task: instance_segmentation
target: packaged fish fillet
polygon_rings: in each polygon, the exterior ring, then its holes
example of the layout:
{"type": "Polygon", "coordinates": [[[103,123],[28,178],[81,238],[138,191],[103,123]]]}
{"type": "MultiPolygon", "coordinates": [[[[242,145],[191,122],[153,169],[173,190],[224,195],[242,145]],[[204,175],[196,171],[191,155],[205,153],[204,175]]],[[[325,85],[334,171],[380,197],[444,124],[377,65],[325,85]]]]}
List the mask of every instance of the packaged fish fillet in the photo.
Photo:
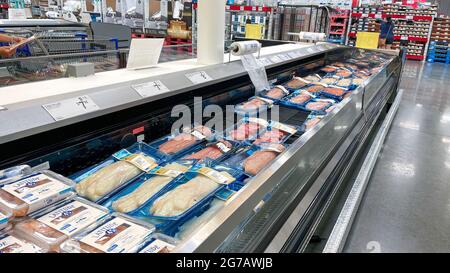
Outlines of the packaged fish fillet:
{"type": "Polygon", "coordinates": [[[190,128],[183,128],[181,132],[176,132],[168,136],[163,137],[154,141],[149,144],[152,147],[156,149],[164,155],[166,161],[174,160],[174,159],[182,157],[185,154],[190,151],[190,149],[208,140],[212,140],[214,137],[214,132],[209,128],[205,126],[197,124],[193,124],[190,128]]]}
{"type": "Polygon", "coordinates": [[[269,109],[274,106],[274,101],[270,99],[257,96],[255,96],[250,98],[245,102],[236,105],[235,108],[235,112],[240,115],[245,116],[249,116],[255,115],[262,111],[265,111],[269,109]]]}
{"type": "Polygon", "coordinates": [[[11,229],[9,226],[9,229],[0,233],[0,254],[13,253],[45,253],[48,251],[36,245],[17,236],[11,229]]]}
{"type": "Polygon", "coordinates": [[[170,253],[176,247],[179,242],[178,240],[174,238],[161,233],[153,233],[150,238],[138,252],[139,253],[170,253]]]}
{"type": "Polygon", "coordinates": [[[73,197],[69,199],[39,211],[30,215],[30,217],[17,223],[14,228],[16,233],[27,240],[35,244],[52,252],[59,252],[61,243],[68,239],[88,226],[98,221],[104,217],[109,213],[108,209],[79,197],[73,197]]]}
{"type": "Polygon", "coordinates": [[[242,172],[227,166],[216,163],[216,162],[207,160],[207,161],[195,165],[179,179],[165,192],[157,195],[135,215],[135,216],[152,218],[171,221],[190,218],[199,213],[198,209],[202,208],[210,202],[215,193],[227,185],[233,182],[237,179],[243,176],[242,172]]]}
{"type": "Polygon", "coordinates": [[[340,68],[333,66],[329,65],[327,66],[326,66],[320,69],[322,71],[326,73],[332,73],[338,70],[340,68]]]}
{"type": "Polygon", "coordinates": [[[72,176],[77,183],[76,187],[76,191],[79,195],[88,199],[94,202],[100,203],[138,177],[154,168],[163,161],[163,155],[150,146],[142,142],[138,142],[126,149],[122,149],[114,154],[108,159],[92,167],[82,171],[72,176]]]}
{"type": "Polygon", "coordinates": [[[309,92],[305,89],[301,89],[296,91],[289,96],[280,101],[281,104],[286,106],[291,107],[297,108],[306,105],[304,104],[316,97],[317,94],[321,93],[316,93],[316,95],[309,92]]]}
{"type": "Polygon", "coordinates": [[[22,217],[55,203],[72,195],[75,184],[72,180],[48,170],[43,170],[24,177],[20,180],[3,185],[0,189],[0,208],[14,215],[14,217],[22,217]]]}
{"type": "Polygon", "coordinates": [[[1,230],[7,227],[10,220],[12,220],[13,216],[13,214],[12,213],[5,210],[0,207],[0,230],[1,230]]]}
{"type": "Polygon", "coordinates": [[[323,83],[317,82],[313,82],[310,86],[306,87],[305,90],[314,95],[319,95],[322,90],[327,87],[328,87],[328,85],[323,83]]]}
{"type": "Polygon", "coordinates": [[[251,154],[242,162],[242,166],[245,173],[251,176],[257,175],[260,171],[266,167],[281,153],[285,150],[285,146],[283,144],[273,143],[263,143],[256,149],[251,149],[246,152],[251,154]]]}
{"type": "Polygon", "coordinates": [[[246,142],[254,140],[258,135],[264,132],[269,124],[269,122],[265,120],[260,118],[248,117],[244,117],[235,125],[232,128],[228,128],[225,132],[225,139],[233,141],[242,142],[246,142]]]}
{"type": "Polygon", "coordinates": [[[143,245],[148,240],[155,229],[153,225],[119,213],[114,213],[103,218],[99,221],[89,226],[75,235],[70,239],[65,241],[61,246],[61,251],[67,253],[135,253],[141,249],[143,245]]]}
{"type": "Polygon", "coordinates": [[[335,73],[335,77],[336,76],[343,78],[348,78],[352,76],[353,75],[352,71],[351,71],[345,67],[340,69],[335,73]]]}
{"type": "Polygon", "coordinates": [[[336,86],[329,86],[331,87],[324,88],[320,94],[326,97],[340,101],[346,93],[347,91],[347,89],[342,87],[336,86]]]}
{"type": "Polygon", "coordinates": [[[365,79],[361,78],[353,78],[352,80],[352,84],[356,85],[357,86],[362,85],[365,81],[365,79]]]}
{"type": "Polygon", "coordinates": [[[193,149],[186,155],[182,159],[190,159],[197,160],[200,162],[208,158],[214,160],[219,161],[224,158],[234,150],[239,144],[238,142],[223,140],[218,140],[214,142],[208,142],[197,146],[193,149]]]}
{"type": "Polygon", "coordinates": [[[323,78],[320,75],[316,74],[313,74],[309,75],[303,78],[306,80],[310,82],[310,83],[314,82],[318,82],[323,78]]]}
{"type": "MultiPolygon", "coordinates": [[[[294,91],[304,87],[311,83],[311,82],[303,78],[294,76],[293,78],[284,84],[288,90],[294,91]]],[[[318,78],[317,80],[319,80],[318,78]]]]}
{"type": "Polygon", "coordinates": [[[286,96],[290,94],[290,92],[285,87],[281,85],[276,85],[278,86],[274,86],[272,89],[268,90],[264,90],[259,93],[260,96],[266,98],[273,100],[279,100],[286,96]]]}
{"type": "Polygon", "coordinates": [[[318,83],[320,83],[328,85],[332,85],[336,83],[340,78],[341,77],[333,76],[326,76],[322,78],[318,83]]]}
{"type": "Polygon", "coordinates": [[[331,99],[317,99],[317,98],[311,100],[304,105],[303,110],[313,112],[317,114],[324,114],[327,108],[328,108],[334,104],[336,103],[336,101],[331,99]]]}
{"type": "Polygon", "coordinates": [[[283,143],[290,137],[298,131],[294,126],[287,125],[279,122],[277,121],[270,121],[267,130],[263,133],[258,136],[252,144],[257,145],[263,143],[283,143]]]}
{"type": "Polygon", "coordinates": [[[6,184],[17,180],[32,173],[31,167],[27,165],[19,165],[13,167],[2,170],[0,170],[0,185],[6,184]]]}
{"type": "Polygon", "coordinates": [[[186,172],[196,163],[196,160],[179,160],[154,168],[147,173],[141,176],[132,183],[101,204],[112,211],[129,214],[136,212],[148,202],[154,196],[169,187],[171,182],[175,180],[186,172]]]}
{"type": "Polygon", "coordinates": [[[310,114],[302,126],[302,130],[306,132],[307,131],[314,127],[317,124],[324,118],[324,115],[322,115],[310,114]]]}

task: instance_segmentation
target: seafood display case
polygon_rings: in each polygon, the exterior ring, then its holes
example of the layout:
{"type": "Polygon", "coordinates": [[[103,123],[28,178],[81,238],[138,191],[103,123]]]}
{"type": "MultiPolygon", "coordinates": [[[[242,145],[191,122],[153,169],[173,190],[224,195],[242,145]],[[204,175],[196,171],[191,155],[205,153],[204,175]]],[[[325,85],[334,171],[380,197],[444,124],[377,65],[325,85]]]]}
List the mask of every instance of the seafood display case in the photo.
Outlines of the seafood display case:
{"type": "MultiPolygon", "coordinates": [[[[195,175],[183,175],[157,199],[152,197],[143,204],[144,209],[132,214],[141,204],[120,211],[137,221],[149,222],[155,227],[157,234],[171,238],[170,250],[178,252],[298,252],[304,250],[329,198],[353,164],[374,127],[396,95],[402,68],[402,58],[396,53],[389,51],[365,50],[324,43],[262,56],[272,89],[256,94],[248,74],[240,61],[234,61],[109,85],[91,88],[72,93],[9,105],[6,110],[0,112],[0,147],[3,155],[0,161],[0,170],[22,164],[46,166],[53,172],[72,178],[76,182],[86,178],[86,174],[106,163],[118,162],[117,152],[125,148],[139,146],[138,150],[153,155],[151,164],[182,164],[186,160],[201,159],[201,168],[195,168],[195,175]],[[42,107],[75,96],[89,96],[98,106],[98,110],[62,119],[55,119],[42,107]],[[193,127],[188,139],[173,145],[172,127],[179,118],[171,115],[173,107],[179,105],[190,109],[191,113],[208,112],[209,106],[219,106],[226,115],[190,116],[193,127]],[[177,195],[190,195],[197,190],[193,182],[199,174],[220,176],[225,182],[219,187],[214,187],[178,215],[170,214],[179,207],[173,201],[188,199],[177,195]],[[136,91],[137,87],[156,81],[165,86],[164,91],[143,97],[136,91]],[[248,124],[253,122],[266,129],[251,139],[248,124]],[[248,110],[266,105],[270,110],[267,116],[262,116],[248,110]],[[197,82],[188,78],[195,74],[207,75],[209,80],[197,82]],[[223,121],[222,128],[207,128],[212,119],[223,121]],[[222,136],[210,143],[202,138],[213,134],[222,136]],[[204,160],[203,151],[215,159],[204,160]],[[172,209],[161,214],[163,204],[172,209]],[[269,162],[264,166],[257,165],[268,158],[269,162]],[[212,173],[206,174],[200,171],[204,167],[212,173]],[[231,111],[228,105],[237,105],[231,111]],[[245,128],[241,135],[238,128],[245,128]],[[273,135],[277,138],[271,144],[273,135]],[[281,136],[274,133],[283,131],[281,136]]],[[[139,185],[128,184],[124,193],[109,199],[107,195],[90,200],[113,210],[117,201],[139,185]]],[[[138,177],[138,184],[155,175],[151,171],[138,177]]],[[[79,187],[93,185],[86,183],[75,188],[80,196],[79,187]]],[[[207,181],[197,179],[197,183],[208,185],[207,181]]],[[[63,244],[61,249],[71,249],[69,244],[63,244]]]]}

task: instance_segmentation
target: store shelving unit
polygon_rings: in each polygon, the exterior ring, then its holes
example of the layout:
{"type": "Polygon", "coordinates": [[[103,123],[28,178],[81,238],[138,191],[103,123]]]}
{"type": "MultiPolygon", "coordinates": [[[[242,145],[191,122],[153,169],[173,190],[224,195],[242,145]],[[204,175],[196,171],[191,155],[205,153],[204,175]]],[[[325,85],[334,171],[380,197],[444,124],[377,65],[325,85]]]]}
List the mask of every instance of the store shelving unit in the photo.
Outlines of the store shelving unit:
{"type": "Polygon", "coordinates": [[[424,60],[427,55],[428,46],[432,30],[433,21],[436,14],[437,6],[433,5],[425,6],[413,6],[404,1],[393,3],[386,3],[381,7],[356,7],[352,9],[351,17],[356,24],[350,23],[348,36],[349,38],[348,45],[355,46],[355,39],[358,31],[380,32],[379,25],[375,27],[377,19],[384,19],[389,16],[394,20],[395,27],[394,30],[394,42],[392,48],[396,49],[401,46],[407,49],[406,58],[412,60],[424,60]]]}
{"type": "Polygon", "coordinates": [[[332,15],[331,18],[329,26],[329,32],[328,41],[333,43],[344,44],[346,39],[346,33],[348,22],[349,17],[349,13],[345,11],[343,11],[332,15]]]}
{"type": "Polygon", "coordinates": [[[443,62],[449,64],[450,62],[450,17],[446,17],[442,18],[437,18],[434,20],[428,53],[427,58],[427,62],[443,62]]]}

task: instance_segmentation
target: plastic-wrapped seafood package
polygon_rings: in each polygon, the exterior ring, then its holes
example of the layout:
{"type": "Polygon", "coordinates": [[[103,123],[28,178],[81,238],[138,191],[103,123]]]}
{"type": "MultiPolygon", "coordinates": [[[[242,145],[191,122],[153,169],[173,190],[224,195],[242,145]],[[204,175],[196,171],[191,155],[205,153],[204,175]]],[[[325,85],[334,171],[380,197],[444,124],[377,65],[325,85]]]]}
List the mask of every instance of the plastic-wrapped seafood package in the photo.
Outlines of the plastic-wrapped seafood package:
{"type": "Polygon", "coordinates": [[[27,165],[20,165],[12,167],[2,170],[0,170],[0,185],[6,184],[17,180],[32,173],[31,167],[27,165]]]}
{"type": "Polygon", "coordinates": [[[243,116],[252,115],[254,115],[262,111],[269,109],[274,106],[274,101],[270,99],[257,96],[249,98],[246,102],[244,102],[239,104],[235,106],[235,112],[243,116]]]}
{"type": "Polygon", "coordinates": [[[321,94],[327,97],[334,99],[341,100],[347,91],[345,88],[337,87],[330,87],[324,88],[321,94]]]}
{"type": "Polygon", "coordinates": [[[46,253],[48,250],[43,249],[36,245],[19,237],[10,229],[6,231],[0,232],[0,254],[13,253],[13,254],[24,253],[46,253]]]}
{"type": "Polygon", "coordinates": [[[114,154],[108,159],[94,166],[72,176],[77,183],[76,190],[79,195],[95,202],[101,202],[128,184],[141,175],[156,167],[162,160],[163,156],[151,147],[143,143],[139,142],[126,149],[122,149],[114,154]]]}
{"type": "Polygon", "coordinates": [[[312,128],[321,121],[324,117],[323,115],[318,115],[312,114],[310,115],[309,115],[307,119],[302,126],[303,127],[303,131],[305,131],[305,132],[312,128]]]}
{"type": "Polygon", "coordinates": [[[265,90],[260,92],[260,96],[268,98],[273,100],[277,100],[281,99],[286,96],[290,94],[290,93],[284,86],[278,85],[269,90],[265,90]]]}
{"type": "Polygon", "coordinates": [[[266,131],[259,136],[252,144],[257,145],[263,143],[283,143],[291,136],[297,132],[297,128],[275,121],[270,121],[269,126],[266,131]]]}
{"type": "Polygon", "coordinates": [[[139,211],[136,215],[142,217],[146,217],[163,220],[178,220],[187,217],[192,217],[196,215],[196,209],[200,209],[209,203],[214,194],[243,175],[240,171],[217,163],[213,161],[207,161],[204,163],[196,164],[180,179],[176,181],[171,188],[157,196],[139,211]]]}
{"type": "Polygon", "coordinates": [[[27,240],[34,243],[42,248],[52,252],[60,252],[60,244],[88,226],[98,221],[104,217],[109,213],[108,209],[91,202],[78,197],[74,197],[32,214],[29,218],[17,223],[14,228],[15,232],[27,240]]]}
{"type": "Polygon", "coordinates": [[[208,158],[214,160],[220,161],[220,159],[225,157],[225,156],[235,149],[238,144],[239,143],[231,141],[223,140],[219,140],[217,141],[203,144],[198,146],[189,153],[182,159],[190,159],[197,160],[200,162],[208,158]]]}
{"type": "Polygon", "coordinates": [[[156,140],[149,144],[152,147],[156,149],[160,152],[165,155],[167,161],[169,160],[180,157],[190,150],[190,149],[199,144],[214,137],[214,134],[212,130],[206,126],[194,124],[191,128],[186,128],[180,133],[173,134],[156,140]]]}
{"type": "Polygon", "coordinates": [[[61,251],[67,253],[134,253],[138,252],[151,236],[155,229],[153,225],[119,213],[114,213],[89,226],[69,239],[62,243],[61,247],[61,251]]]}
{"type": "Polygon", "coordinates": [[[63,176],[47,170],[42,170],[44,171],[35,172],[16,181],[2,185],[0,189],[0,208],[16,217],[22,217],[59,201],[73,195],[73,190],[75,183],[71,180],[63,176]]]}
{"type": "Polygon", "coordinates": [[[264,132],[269,124],[269,122],[263,119],[250,117],[245,117],[240,120],[237,124],[230,128],[225,131],[225,139],[233,141],[239,141],[243,142],[250,141],[254,140],[258,135],[264,132]]]}
{"type": "Polygon", "coordinates": [[[245,173],[253,176],[257,174],[264,168],[268,165],[281,153],[285,150],[285,146],[283,144],[267,143],[262,143],[257,150],[252,152],[251,155],[246,158],[242,163],[243,168],[245,173]]]}
{"type": "Polygon", "coordinates": [[[290,89],[293,90],[297,90],[304,87],[309,84],[311,83],[311,82],[307,80],[300,77],[296,77],[294,76],[291,80],[285,83],[285,86],[290,89]]]}
{"type": "Polygon", "coordinates": [[[154,168],[147,173],[141,176],[132,183],[101,204],[111,210],[123,213],[131,214],[137,211],[148,202],[154,196],[162,191],[169,186],[171,182],[175,180],[189,170],[196,161],[194,160],[179,160],[154,168]]]}
{"type": "Polygon", "coordinates": [[[178,240],[174,238],[161,233],[153,233],[150,238],[143,246],[138,252],[139,253],[170,253],[176,247],[179,242],[178,240]]]}

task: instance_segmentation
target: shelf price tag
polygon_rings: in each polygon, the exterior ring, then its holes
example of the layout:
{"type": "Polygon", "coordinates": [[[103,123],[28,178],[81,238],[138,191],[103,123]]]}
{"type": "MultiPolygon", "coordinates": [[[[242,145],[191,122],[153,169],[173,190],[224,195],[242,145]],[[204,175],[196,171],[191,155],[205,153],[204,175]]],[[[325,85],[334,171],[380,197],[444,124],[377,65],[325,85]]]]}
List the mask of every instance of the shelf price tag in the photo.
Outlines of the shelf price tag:
{"type": "Polygon", "coordinates": [[[406,18],[408,20],[413,20],[413,16],[411,15],[407,15],[406,18]]]}
{"type": "Polygon", "coordinates": [[[401,38],[399,39],[404,40],[408,40],[408,36],[401,36],[401,38]]]}
{"type": "Polygon", "coordinates": [[[200,71],[196,72],[185,74],[186,77],[194,84],[199,84],[213,80],[205,71],[200,71]]]}
{"type": "Polygon", "coordinates": [[[375,19],[381,19],[382,18],[382,14],[375,14],[375,19]]]}
{"type": "Polygon", "coordinates": [[[152,81],[140,84],[138,84],[132,85],[132,87],[138,94],[144,98],[149,96],[156,95],[161,93],[170,91],[161,81],[157,80],[158,81],[152,81]]]}
{"type": "Polygon", "coordinates": [[[59,121],[65,119],[81,115],[91,112],[99,110],[100,108],[88,95],[80,96],[64,100],[56,102],[43,105],[42,106],[53,118],[55,121],[59,121]]]}

